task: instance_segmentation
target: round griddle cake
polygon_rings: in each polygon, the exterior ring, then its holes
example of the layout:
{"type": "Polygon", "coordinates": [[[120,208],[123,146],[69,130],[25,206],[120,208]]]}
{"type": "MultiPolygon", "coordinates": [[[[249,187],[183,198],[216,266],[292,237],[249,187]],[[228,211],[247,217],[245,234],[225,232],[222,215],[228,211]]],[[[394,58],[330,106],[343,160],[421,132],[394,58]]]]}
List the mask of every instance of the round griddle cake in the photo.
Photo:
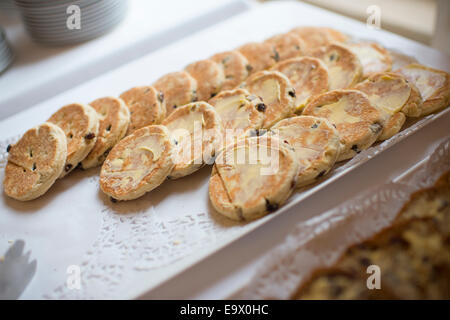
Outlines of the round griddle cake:
{"type": "Polygon", "coordinates": [[[296,27],[289,32],[300,37],[304,42],[308,50],[327,45],[334,41],[340,42],[344,42],[347,40],[347,36],[336,30],[330,28],[324,27],[296,27]]]}
{"type": "Polygon", "coordinates": [[[356,90],[334,90],[315,97],[308,104],[303,111],[303,115],[310,115],[325,118],[335,125],[340,136],[341,146],[340,154],[337,161],[346,160],[372,145],[377,139],[383,128],[382,124],[384,119],[380,110],[372,106],[366,94],[356,90]]]}
{"type": "Polygon", "coordinates": [[[306,46],[303,40],[298,36],[292,33],[286,33],[282,34],[276,35],[270,38],[265,41],[273,45],[275,49],[279,56],[279,60],[281,61],[292,58],[298,57],[304,54],[304,51],[306,46]]]}
{"type": "Polygon", "coordinates": [[[248,76],[251,68],[248,61],[239,51],[234,50],[216,54],[211,57],[212,60],[218,63],[222,66],[225,79],[222,85],[222,90],[227,90],[232,89],[236,87],[242,83],[248,76]]]}
{"type": "Polygon", "coordinates": [[[281,59],[275,47],[272,43],[268,42],[252,42],[244,45],[238,48],[238,51],[244,55],[249,62],[250,70],[250,75],[259,71],[265,70],[271,67],[281,59]]]}
{"type": "Polygon", "coordinates": [[[84,159],[95,146],[97,138],[99,125],[99,121],[97,113],[91,106],[77,103],[73,103],[65,106],[61,108],[50,117],[47,121],[57,125],[65,132],[67,141],[67,157],[65,166],[60,176],[63,177],[76,168],[79,163],[84,159]]]}
{"type": "Polygon", "coordinates": [[[319,59],[310,57],[299,57],[290,59],[277,63],[272,69],[283,73],[290,81],[292,86],[294,87],[296,96],[295,99],[295,112],[300,113],[311,97],[328,91],[329,87],[329,77],[327,67],[319,59]]]}
{"type": "Polygon", "coordinates": [[[329,74],[329,84],[330,90],[347,88],[352,87],[361,80],[362,72],[362,66],[357,56],[349,49],[345,46],[337,43],[331,43],[329,45],[315,49],[310,55],[323,61],[326,66],[327,66],[329,74]]]}
{"type": "Polygon", "coordinates": [[[251,129],[260,129],[264,120],[264,112],[266,107],[262,100],[258,97],[250,94],[247,90],[239,88],[238,89],[223,91],[208,102],[215,108],[220,117],[224,131],[226,144],[233,140],[237,137],[244,134],[251,129]]]}
{"type": "Polygon", "coordinates": [[[83,168],[86,169],[101,165],[105,159],[108,153],[117,142],[125,136],[130,120],[130,114],[128,109],[123,100],[119,98],[109,97],[106,97],[97,99],[89,104],[97,111],[99,119],[99,128],[96,142],[93,148],[85,159],[81,163],[83,168]]]}
{"type": "Polygon", "coordinates": [[[261,97],[266,107],[265,112],[265,119],[263,125],[264,128],[268,128],[280,120],[288,116],[292,115],[295,110],[294,102],[295,96],[295,90],[286,76],[277,71],[261,71],[250,76],[242,86],[252,94],[261,97]]]}
{"type": "Polygon", "coordinates": [[[135,87],[121,94],[120,98],[124,101],[130,112],[130,123],[126,134],[128,135],[141,128],[150,125],[159,124],[164,118],[166,113],[166,109],[164,101],[164,94],[153,87],[149,86],[141,86],[139,87],[135,87]]]}
{"type": "Polygon", "coordinates": [[[200,169],[204,164],[211,163],[214,157],[216,151],[220,148],[222,143],[223,131],[220,117],[213,107],[205,102],[194,102],[181,107],[176,110],[164,120],[163,124],[167,127],[170,132],[171,137],[175,144],[175,165],[168,178],[175,179],[188,175],[200,169]]]}
{"type": "Polygon", "coordinates": [[[272,137],[264,136],[260,137],[251,137],[240,140],[234,144],[228,145],[218,156],[211,175],[209,187],[209,195],[214,208],[220,213],[233,220],[250,220],[258,218],[270,212],[277,210],[287,199],[295,187],[298,167],[294,152],[289,146],[272,137]]]}
{"type": "Polygon", "coordinates": [[[369,98],[371,104],[381,110],[385,115],[385,120],[383,124],[384,129],[377,140],[385,140],[391,137],[399,131],[403,125],[406,119],[405,115],[415,117],[419,116],[421,112],[422,100],[417,88],[412,83],[408,83],[402,75],[393,73],[376,73],[354,87],[356,89],[365,93],[369,98]]]}
{"type": "Polygon", "coordinates": [[[44,194],[53,184],[63,171],[67,156],[67,143],[65,134],[63,130],[57,126],[51,123],[45,123],[27,131],[17,143],[8,147],[9,151],[8,160],[5,170],[4,187],[4,191],[8,196],[21,201],[33,200],[44,194]]]}
{"type": "Polygon", "coordinates": [[[174,147],[167,128],[160,125],[153,125],[139,129],[116,144],[111,151],[103,164],[100,175],[100,186],[103,192],[117,200],[131,200],[139,197],[159,186],[167,177],[174,165],[173,159],[174,147]]]}
{"type": "Polygon", "coordinates": [[[339,155],[340,149],[340,140],[338,132],[329,121],[324,118],[320,118],[311,116],[297,116],[282,120],[273,126],[269,133],[293,148],[299,167],[297,181],[297,187],[301,187],[314,182],[328,173],[335,163],[339,155]]]}
{"type": "Polygon", "coordinates": [[[427,115],[448,106],[450,102],[450,76],[447,72],[435,69],[418,64],[411,64],[394,71],[405,76],[407,80],[411,82],[418,88],[423,100],[422,112],[421,115],[427,115]]]}
{"type": "Polygon", "coordinates": [[[225,79],[223,68],[219,64],[214,61],[209,59],[201,60],[188,65],[185,69],[197,82],[197,99],[200,101],[206,101],[219,92],[225,79]]]}
{"type": "Polygon", "coordinates": [[[179,71],[166,74],[160,78],[153,84],[156,89],[164,93],[164,97],[166,109],[166,116],[170,115],[176,108],[186,104],[197,100],[196,89],[197,91],[197,83],[195,79],[188,73],[184,71],[179,71]]]}
{"type": "Polygon", "coordinates": [[[392,66],[392,59],[388,50],[375,43],[370,43],[365,42],[361,43],[348,44],[348,46],[352,52],[356,54],[360,61],[363,69],[362,77],[366,78],[376,73],[381,72],[386,72],[391,70],[392,66]]]}

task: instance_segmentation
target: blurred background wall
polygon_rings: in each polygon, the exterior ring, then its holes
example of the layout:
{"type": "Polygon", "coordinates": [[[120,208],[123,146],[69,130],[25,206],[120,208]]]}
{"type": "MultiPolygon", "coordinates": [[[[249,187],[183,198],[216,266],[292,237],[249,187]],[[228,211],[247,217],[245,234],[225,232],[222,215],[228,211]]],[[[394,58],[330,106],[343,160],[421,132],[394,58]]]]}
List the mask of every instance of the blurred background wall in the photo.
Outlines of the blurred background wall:
{"type": "MultiPolygon", "coordinates": [[[[430,45],[450,53],[448,41],[450,30],[449,19],[450,21],[450,0],[348,0],[297,0],[307,3],[362,21],[366,21],[368,16],[367,9],[369,6],[376,5],[381,9],[381,27],[386,30],[396,33],[411,39],[425,44],[430,45]]],[[[262,2],[275,0],[259,0],[262,2]]]]}

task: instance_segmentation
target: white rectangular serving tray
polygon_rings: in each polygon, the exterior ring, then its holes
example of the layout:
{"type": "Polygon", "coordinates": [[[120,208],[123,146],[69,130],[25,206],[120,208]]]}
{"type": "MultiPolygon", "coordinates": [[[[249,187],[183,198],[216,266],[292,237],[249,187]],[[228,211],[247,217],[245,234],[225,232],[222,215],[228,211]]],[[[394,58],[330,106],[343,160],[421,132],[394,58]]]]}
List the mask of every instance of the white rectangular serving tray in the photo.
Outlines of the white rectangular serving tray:
{"type": "MultiPolygon", "coordinates": [[[[248,280],[252,265],[261,254],[278,243],[295,224],[325,211],[356,192],[384,179],[396,177],[421,160],[434,144],[449,133],[450,113],[449,109],[415,124],[421,128],[414,133],[404,136],[368,161],[341,171],[320,184],[295,195],[276,213],[247,224],[235,223],[219,216],[210,206],[207,191],[210,166],[190,176],[176,181],[168,181],[155,190],[138,200],[114,204],[98,189],[98,168],[86,171],[77,171],[56,183],[45,196],[32,202],[20,203],[1,195],[0,200],[0,252],[4,252],[11,245],[10,240],[23,239],[33,259],[37,259],[37,272],[21,298],[219,298],[225,298],[248,280]],[[72,265],[80,266],[81,273],[81,290],[66,287],[67,268],[72,265]]],[[[62,105],[75,101],[88,102],[104,95],[115,95],[133,86],[151,83],[165,73],[181,69],[190,62],[204,58],[221,51],[231,49],[250,41],[258,41],[300,25],[324,25],[333,27],[359,38],[372,39],[387,47],[415,57],[422,63],[448,71],[450,67],[449,56],[417,43],[384,31],[369,29],[362,23],[298,2],[274,2],[254,7],[250,10],[150,54],[65,92],[12,117],[0,122],[0,150],[28,128],[44,121],[62,105]]],[[[5,154],[0,152],[0,166],[4,166],[5,154]]]]}

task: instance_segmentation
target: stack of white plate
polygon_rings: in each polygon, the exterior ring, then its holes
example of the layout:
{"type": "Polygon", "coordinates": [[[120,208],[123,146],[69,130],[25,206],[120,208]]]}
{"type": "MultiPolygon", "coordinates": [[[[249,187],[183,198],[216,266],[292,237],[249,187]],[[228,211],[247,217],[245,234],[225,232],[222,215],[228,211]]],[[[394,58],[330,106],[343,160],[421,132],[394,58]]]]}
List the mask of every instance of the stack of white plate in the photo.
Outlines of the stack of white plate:
{"type": "Polygon", "coordinates": [[[125,16],[127,9],[127,0],[19,0],[15,0],[16,5],[20,11],[27,30],[34,40],[38,42],[53,45],[61,45],[72,44],[89,40],[104,34],[114,28],[125,16]]]}
{"type": "Polygon", "coordinates": [[[1,73],[6,70],[8,66],[12,63],[14,56],[12,51],[6,39],[6,37],[4,32],[0,27],[0,73],[1,73]]]}

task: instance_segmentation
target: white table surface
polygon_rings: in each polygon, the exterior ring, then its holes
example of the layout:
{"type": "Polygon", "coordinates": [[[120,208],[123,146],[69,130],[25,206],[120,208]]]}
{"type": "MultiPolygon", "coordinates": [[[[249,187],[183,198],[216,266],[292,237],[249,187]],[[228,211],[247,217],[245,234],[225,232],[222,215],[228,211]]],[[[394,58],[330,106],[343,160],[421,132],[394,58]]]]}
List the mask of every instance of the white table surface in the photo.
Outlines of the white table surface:
{"type": "MultiPolygon", "coordinates": [[[[4,196],[0,198],[0,213],[2,220],[0,227],[0,251],[9,247],[7,240],[21,238],[25,240],[38,262],[37,274],[24,293],[23,298],[41,298],[50,292],[49,298],[66,297],[60,286],[64,286],[67,265],[82,263],[86,255],[91,256],[86,264],[106,267],[105,272],[113,268],[121,277],[103,280],[121,290],[109,291],[115,299],[141,296],[151,298],[224,298],[245,282],[253,271],[251,267],[261,254],[283,239],[283,235],[299,221],[312,217],[336,205],[341,199],[370,186],[372,182],[394,177],[419,161],[430,145],[449,132],[450,115],[448,111],[433,122],[434,126],[427,126],[390,149],[304,200],[301,205],[290,208],[245,225],[228,225],[213,215],[207,199],[207,184],[210,168],[204,168],[192,176],[172,182],[165,182],[160,188],[139,200],[117,206],[111,206],[99,191],[96,183],[97,171],[77,172],[57,182],[47,195],[34,202],[22,204],[9,200],[4,196]],[[154,267],[142,270],[137,257],[131,253],[149,246],[161,244],[157,249],[164,248],[166,239],[188,242],[188,254],[182,254],[168,264],[157,266],[152,261],[154,267]],[[138,246],[119,251],[127,260],[122,265],[114,252],[102,251],[102,261],[92,259],[92,252],[96,247],[100,231],[115,235],[109,245],[133,243],[138,246]],[[143,211],[136,216],[137,223],[149,222],[149,228],[141,235],[146,242],[134,242],[133,217],[113,213],[129,206],[134,211],[143,211]],[[174,231],[176,235],[166,238],[164,232],[153,238],[146,233],[163,226],[169,234],[174,231]],[[102,227],[105,218],[114,219],[113,230],[102,227]],[[174,220],[176,225],[176,230],[169,228],[174,220]],[[397,155],[408,154],[408,159],[397,155]],[[384,169],[389,162],[389,170],[384,169]]],[[[149,83],[165,73],[180,69],[190,62],[207,57],[214,53],[230,49],[249,41],[257,41],[299,25],[328,25],[358,37],[374,39],[387,47],[415,56],[423,63],[448,71],[450,67],[449,56],[414,42],[386,32],[368,29],[361,23],[297,2],[277,3],[258,6],[110,71],[70,89],[0,122],[0,138],[16,136],[28,128],[43,121],[63,104],[73,101],[88,102],[103,95],[114,95],[135,85],[149,83]]],[[[107,291],[90,288],[95,297],[102,298],[107,291]]],[[[178,244],[170,243],[172,249],[178,244]]]]}
{"type": "Polygon", "coordinates": [[[97,76],[101,74],[145,55],[155,50],[245,10],[250,6],[251,1],[237,0],[196,0],[192,1],[176,0],[153,1],[143,0],[129,0],[129,9],[125,20],[111,32],[101,37],[75,46],[55,47],[46,47],[33,42],[26,32],[18,14],[12,15],[0,11],[0,25],[4,28],[16,55],[16,59],[13,65],[4,73],[0,75],[0,119],[3,119],[97,76]]]}

